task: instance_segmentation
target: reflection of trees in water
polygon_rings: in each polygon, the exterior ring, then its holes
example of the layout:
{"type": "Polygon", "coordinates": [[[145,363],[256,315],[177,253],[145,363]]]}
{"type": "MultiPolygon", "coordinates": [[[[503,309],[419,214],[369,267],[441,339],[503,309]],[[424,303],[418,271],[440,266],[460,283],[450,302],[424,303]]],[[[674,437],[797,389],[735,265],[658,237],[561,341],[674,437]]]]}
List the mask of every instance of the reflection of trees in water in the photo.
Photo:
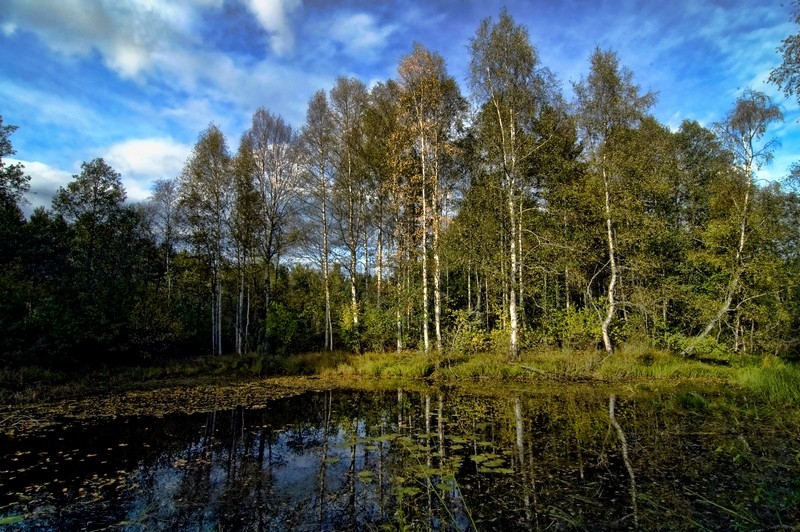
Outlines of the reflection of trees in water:
{"type": "MultiPolygon", "coordinates": [[[[637,525],[647,529],[674,522],[674,528],[728,528],[741,523],[796,523],[799,517],[790,513],[800,491],[800,470],[785,434],[765,428],[755,419],[719,426],[709,405],[691,394],[631,400],[602,393],[563,394],[465,395],[446,389],[382,393],[324,392],[276,402],[261,410],[236,409],[200,415],[135,420],[137,429],[116,436],[131,443],[123,461],[107,467],[131,471],[127,488],[90,506],[64,502],[60,516],[46,522],[53,526],[81,521],[81,512],[106,515],[104,523],[122,514],[130,525],[148,529],[345,530],[378,529],[383,524],[419,529],[479,529],[616,528],[637,525]]],[[[112,447],[109,442],[98,440],[97,447],[112,447]]]]}

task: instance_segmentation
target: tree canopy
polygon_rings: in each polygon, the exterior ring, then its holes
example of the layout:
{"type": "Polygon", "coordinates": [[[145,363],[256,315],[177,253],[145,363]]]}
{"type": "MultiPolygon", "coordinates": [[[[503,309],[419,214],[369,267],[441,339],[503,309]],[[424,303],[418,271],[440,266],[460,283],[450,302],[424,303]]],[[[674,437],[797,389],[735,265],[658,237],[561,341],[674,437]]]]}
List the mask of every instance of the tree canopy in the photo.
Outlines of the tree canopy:
{"type": "MultiPolygon", "coordinates": [[[[722,121],[709,128],[687,119],[674,131],[651,115],[656,93],[642,88],[614,50],[593,50],[585,74],[574,86],[575,98],[569,102],[525,29],[503,9],[496,20],[484,19],[469,42],[469,101],[440,55],[417,42],[398,63],[395,77],[371,84],[344,76],[309,100],[303,127],[294,128],[273,109],[257,108],[233,152],[220,127],[212,123],[199,135],[180,175],[158,179],[147,202],[128,203],[120,174],[99,158],[82,164],[80,173],[56,193],[50,209],[39,208],[26,220],[19,207],[30,182],[20,164],[8,164],[14,127],[0,123],[0,286],[7,295],[0,304],[0,354],[7,362],[98,363],[201,353],[282,353],[318,350],[376,351],[418,349],[442,361],[448,351],[468,354],[492,350],[512,357],[534,349],[601,349],[611,356],[626,342],[668,349],[688,355],[771,353],[791,358],[800,354],[797,311],[800,307],[800,193],[791,183],[759,183],[756,171],[770,162],[775,145],[770,128],[784,117],[765,93],[743,89],[722,121]]],[[[771,78],[790,96],[798,92],[796,36],[783,41],[783,62],[771,78]]]]}

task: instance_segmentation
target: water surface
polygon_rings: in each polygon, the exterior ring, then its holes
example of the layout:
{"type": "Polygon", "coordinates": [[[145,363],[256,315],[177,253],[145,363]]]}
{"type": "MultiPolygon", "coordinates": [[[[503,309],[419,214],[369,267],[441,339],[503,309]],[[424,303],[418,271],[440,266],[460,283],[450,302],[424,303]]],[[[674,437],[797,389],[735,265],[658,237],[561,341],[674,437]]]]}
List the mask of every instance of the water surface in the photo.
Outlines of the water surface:
{"type": "Polygon", "coordinates": [[[683,529],[753,529],[800,526],[800,450],[791,427],[729,397],[687,391],[620,396],[594,391],[554,393],[468,393],[454,389],[433,388],[420,391],[395,390],[380,392],[336,391],[312,393],[273,401],[258,409],[235,408],[216,412],[76,420],[66,419],[42,431],[0,439],[0,517],[14,529],[100,529],[113,526],[133,530],[374,530],[399,528],[452,530],[683,529]]]}

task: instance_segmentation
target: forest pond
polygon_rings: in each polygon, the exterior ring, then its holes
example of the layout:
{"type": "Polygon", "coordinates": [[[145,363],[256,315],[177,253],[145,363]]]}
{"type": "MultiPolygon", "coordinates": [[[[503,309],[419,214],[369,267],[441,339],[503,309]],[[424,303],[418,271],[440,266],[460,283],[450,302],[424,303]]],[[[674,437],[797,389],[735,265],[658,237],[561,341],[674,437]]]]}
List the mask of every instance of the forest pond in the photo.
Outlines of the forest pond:
{"type": "Polygon", "coordinates": [[[61,420],[43,429],[14,437],[0,436],[0,522],[11,529],[248,530],[332,530],[437,529],[441,530],[688,529],[748,529],[793,527],[800,525],[800,448],[795,435],[755,407],[725,395],[684,391],[616,394],[589,389],[559,393],[465,391],[454,388],[400,389],[380,391],[321,391],[272,401],[262,406],[192,414],[61,420]]]}

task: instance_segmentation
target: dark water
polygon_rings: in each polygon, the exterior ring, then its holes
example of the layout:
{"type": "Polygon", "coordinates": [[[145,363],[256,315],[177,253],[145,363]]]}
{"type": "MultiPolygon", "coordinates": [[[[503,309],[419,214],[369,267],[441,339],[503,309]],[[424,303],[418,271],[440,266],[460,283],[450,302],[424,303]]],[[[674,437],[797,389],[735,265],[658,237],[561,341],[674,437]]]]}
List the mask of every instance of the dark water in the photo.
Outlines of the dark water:
{"type": "Polygon", "coordinates": [[[235,409],[202,414],[100,419],[90,422],[70,420],[28,436],[0,439],[0,521],[12,529],[243,530],[449,530],[758,529],[800,526],[800,447],[792,430],[753,406],[733,404],[731,399],[684,392],[614,399],[612,416],[609,393],[469,395],[452,390],[314,393],[272,402],[260,410],[235,409]]]}

